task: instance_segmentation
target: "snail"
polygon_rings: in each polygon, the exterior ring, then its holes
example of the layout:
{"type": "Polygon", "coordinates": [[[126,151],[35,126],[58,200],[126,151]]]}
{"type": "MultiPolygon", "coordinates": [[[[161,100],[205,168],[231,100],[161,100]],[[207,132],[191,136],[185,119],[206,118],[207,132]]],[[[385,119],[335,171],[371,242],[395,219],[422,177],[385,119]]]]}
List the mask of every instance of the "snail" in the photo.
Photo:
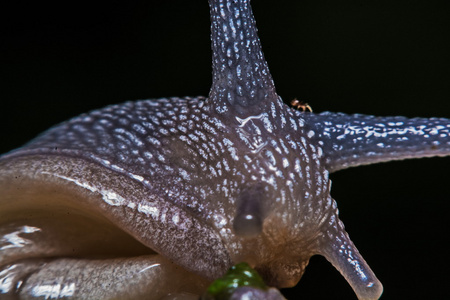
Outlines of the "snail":
{"type": "Polygon", "coordinates": [[[181,292],[199,293],[210,280],[222,275],[233,263],[245,261],[257,269],[269,284],[279,287],[294,286],[300,279],[311,256],[320,253],[340,270],[360,299],[377,299],[382,291],[381,284],[355,248],[338,217],[336,202],[331,198],[329,173],[352,166],[405,158],[449,155],[449,119],[408,119],[400,117],[377,118],[369,116],[332,113],[308,114],[290,109],[277,94],[269,71],[261,51],[249,1],[211,1],[213,64],[213,84],[208,97],[164,98],[113,105],[75,118],[54,127],[23,147],[2,156],[0,162],[2,251],[1,256],[2,274],[9,280],[2,291],[38,297],[55,290],[60,296],[81,298],[140,297],[144,294],[159,297],[166,293],[181,292]],[[189,277],[188,283],[175,279],[189,277]],[[159,295],[155,287],[162,289],[159,295]],[[132,276],[132,281],[123,280],[132,276]]]}

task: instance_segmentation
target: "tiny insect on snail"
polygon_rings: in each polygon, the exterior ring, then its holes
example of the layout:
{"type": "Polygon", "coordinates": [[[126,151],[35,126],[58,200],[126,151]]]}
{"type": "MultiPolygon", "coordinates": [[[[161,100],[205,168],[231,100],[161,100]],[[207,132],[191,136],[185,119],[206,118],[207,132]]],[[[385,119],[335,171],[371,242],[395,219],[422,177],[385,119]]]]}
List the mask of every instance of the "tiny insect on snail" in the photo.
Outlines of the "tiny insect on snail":
{"type": "Polygon", "coordinates": [[[290,104],[294,108],[300,110],[304,112],[312,112],[312,110],[311,106],[307,103],[304,102],[297,99],[293,99],[290,104]]]}

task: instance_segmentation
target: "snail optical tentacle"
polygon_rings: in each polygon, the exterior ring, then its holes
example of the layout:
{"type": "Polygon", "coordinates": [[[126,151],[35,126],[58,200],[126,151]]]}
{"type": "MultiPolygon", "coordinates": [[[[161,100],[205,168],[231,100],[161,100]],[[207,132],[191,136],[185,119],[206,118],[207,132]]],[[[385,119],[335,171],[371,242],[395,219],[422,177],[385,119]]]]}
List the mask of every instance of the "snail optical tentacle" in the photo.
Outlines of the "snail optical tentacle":
{"type": "Polygon", "coordinates": [[[267,105],[278,98],[275,91],[275,87],[261,48],[261,44],[257,34],[257,30],[249,0],[226,1],[222,0],[209,0],[211,19],[211,36],[213,57],[212,61],[213,69],[213,81],[209,96],[209,100],[216,111],[223,114],[233,107],[233,114],[243,115],[252,112],[255,116],[258,111],[267,111],[267,105]]]}

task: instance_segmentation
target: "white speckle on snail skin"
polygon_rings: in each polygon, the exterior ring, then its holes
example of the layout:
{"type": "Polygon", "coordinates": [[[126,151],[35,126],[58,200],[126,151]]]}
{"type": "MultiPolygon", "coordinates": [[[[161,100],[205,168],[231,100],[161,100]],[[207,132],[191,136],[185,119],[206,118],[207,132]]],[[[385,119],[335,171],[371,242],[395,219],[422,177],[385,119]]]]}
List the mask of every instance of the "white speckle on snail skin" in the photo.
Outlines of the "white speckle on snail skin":
{"type": "MultiPolygon", "coordinates": [[[[123,231],[190,272],[199,274],[211,280],[220,276],[233,264],[246,260],[259,270],[268,284],[279,287],[292,286],[300,279],[311,256],[318,254],[325,256],[344,276],[360,299],[375,300],[381,296],[382,286],[351,240],[338,216],[337,204],[330,195],[331,182],[328,173],[354,166],[407,158],[450,155],[450,119],[431,118],[378,117],[325,112],[319,114],[294,110],[283,103],[277,93],[261,48],[249,0],[209,0],[211,16],[211,32],[213,59],[213,83],[208,97],[163,98],[112,105],[75,118],[52,128],[24,146],[0,158],[0,179],[10,182],[14,176],[49,185],[51,191],[56,186],[68,193],[76,193],[77,202],[66,206],[85,205],[95,214],[115,224],[123,231]]],[[[44,289],[56,289],[58,295],[76,296],[72,284],[65,282],[57,285],[42,285],[29,288],[37,295],[50,295],[44,289]]],[[[128,262],[133,266],[143,261],[126,257],[117,267],[124,273],[128,262]]],[[[97,284],[92,292],[107,293],[101,288],[115,281],[97,284]]],[[[0,204],[10,200],[9,195],[0,192],[0,204]]],[[[0,248],[0,266],[7,265],[0,248]]],[[[56,270],[71,271],[55,263],[56,270]]],[[[10,186],[0,185],[11,194],[10,186]]],[[[18,190],[30,188],[22,185],[18,190]]]]}
{"type": "Polygon", "coordinates": [[[138,204],[138,211],[150,216],[151,216],[155,219],[159,218],[160,212],[158,207],[146,205],[144,204],[138,204]]]}
{"type": "Polygon", "coordinates": [[[53,284],[41,285],[37,286],[32,289],[31,294],[35,297],[45,297],[45,299],[53,298],[58,297],[70,297],[74,295],[75,291],[75,283],[70,283],[66,285],[57,284],[53,284]]]}
{"type": "Polygon", "coordinates": [[[114,206],[123,206],[125,203],[126,202],[124,198],[117,194],[117,193],[109,191],[101,191],[101,193],[103,196],[103,200],[108,204],[114,206]]]}

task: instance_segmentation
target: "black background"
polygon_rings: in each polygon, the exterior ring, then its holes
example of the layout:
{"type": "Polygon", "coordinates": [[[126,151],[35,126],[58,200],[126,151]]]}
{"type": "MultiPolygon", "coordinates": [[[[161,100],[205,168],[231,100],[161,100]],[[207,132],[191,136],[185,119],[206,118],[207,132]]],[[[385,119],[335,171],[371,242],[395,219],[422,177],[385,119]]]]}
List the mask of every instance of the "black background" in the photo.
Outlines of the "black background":
{"type": "MultiPolygon", "coordinates": [[[[52,125],[87,111],[127,100],[173,96],[207,95],[211,80],[208,1],[160,0],[156,1],[106,1],[14,2],[14,6],[0,5],[0,153],[16,148],[52,125]]],[[[397,1],[393,0],[359,1],[254,1],[253,6],[265,54],[279,93],[287,101],[295,97],[309,103],[317,113],[325,110],[380,115],[401,115],[411,117],[450,117],[450,45],[449,6],[443,1],[397,1]]],[[[332,195],[338,202],[342,218],[352,239],[386,288],[382,299],[448,299],[449,250],[446,245],[449,241],[449,157],[388,163],[345,170],[332,175],[333,184],[332,195]]],[[[303,278],[295,289],[287,292],[289,299],[356,299],[351,289],[337,271],[321,257],[313,257],[303,278]]]]}

